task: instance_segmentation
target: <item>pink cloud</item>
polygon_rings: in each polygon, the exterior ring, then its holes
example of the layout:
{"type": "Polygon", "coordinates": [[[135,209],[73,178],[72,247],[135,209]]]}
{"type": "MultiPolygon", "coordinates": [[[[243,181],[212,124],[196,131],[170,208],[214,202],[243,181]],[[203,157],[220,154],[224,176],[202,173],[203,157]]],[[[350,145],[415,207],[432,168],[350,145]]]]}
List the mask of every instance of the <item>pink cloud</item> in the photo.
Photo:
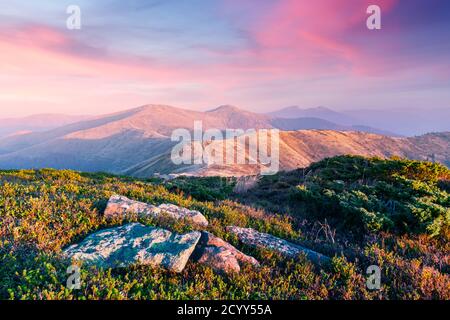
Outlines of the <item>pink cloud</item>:
{"type": "Polygon", "coordinates": [[[5,30],[0,34],[0,65],[7,70],[18,74],[31,75],[69,75],[87,77],[93,77],[109,79],[114,78],[144,79],[157,78],[163,81],[178,78],[183,74],[168,66],[166,67],[148,59],[124,54],[118,54],[110,55],[103,49],[92,47],[78,40],[67,32],[62,31],[41,25],[28,25],[20,28],[5,30]]]}
{"type": "MultiPolygon", "coordinates": [[[[128,81],[160,86],[170,86],[196,84],[208,85],[219,91],[227,90],[232,86],[236,86],[252,80],[255,76],[265,73],[272,68],[270,65],[256,64],[246,62],[238,63],[224,59],[219,62],[193,65],[180,63],[165,64],[152,57],[143,57],[120,52],[109,52],[105,49],[93,47],[79,40],[69,31],[63,31],[41,25],[26,25],[18,28],[3,29],[0,35],[0,66],[5,73],[29,78],[38,77],[42,79],[62,77],[78,81],[89,78],[107,82],[117,81],[122,82],[128,81]]],[[[251,55],[247,55],[248,59],[252,59],[251,55]]]]}
{"type": "MultiPolygon", "coordinates": [[[[151,57],[140,57],[118,52],[109,52],[105,49],[93,47],[79,40],[69,31],[62,31],[39,25],[28,25],[5,31],[0,34],[0,64],[10,69],[28,74],[58,74],[100,78],[105,79],[156,80],[160,82],[175,83],[183,82],[208,83],[222,90],[254,80],[259,81],[267,81],[288,76],[305,75],[325,76],[343,72],[370,73],[365,62],[368,55],[364,49],[348,41],[348,33],[365,27],[366,11],[367,5],[373,1],[364,0],[334,1],[317,0],[313,1],[293,0],[282,0],[277,2],[266,12],[261,12],[259,21],[246,27],[254,43],[254,46],[223,53],[209,52],[210,57],[218,57],[214,62],[192,65],[172,63],[165,64],[151,57]]],[[[397,0],[377,0],[384,12],[391,9],[397,0]]],[[[380,70],[372,65],[369,69],[380,70]]],[[[377,65],[382,63],[378,57],[377,65]]]]}
{"type": "Polygon", "coordinates": [[[19,27],[3,28],[0,32],[0,84],[2,91],[0,98],[1,104],[28,110],[26,113],[34,113],[61,106],[84,113],[93,112],[92,106],[109,106],[121,109],[125,106],[132,106],[151,102],[180,104],[179,100],[183,100],[182,96],[197,96],[196,87],[212,96],[219,98],[230,88],[254,81],[254,73],[245,72],[242,66],[220,62],[212,65],[165,64],[152,57],[144,57],[116,52],[109,52],[101,48],[95,48],[76,38],[76,34],[42,25],[26,25],[19,27]],[[177,94],[183,95],[177,98],[177,94]]]}
{"type": "MultiPolygon", "coordinates": [[[[369,74],[387,68],[383,67],[383,59],[370,51],[365,45],[354,41],[354,37],[360,38],[366,31],[367,7],[372,4],[380,5],[383,16],[390,12],[398,2],[398,0],[351,0],[345,1],[311,0],[281,0],[274,3],[251,25],[247,29],[249,36],[254,44],[252,49],[245,51],[235,52],[235,59],[243,64],[247,62],[268,66],[274,69],[279,69],[288,74],[301,72],[305,74],[325,75],[344,72],[362,74],[369,74]],[[370,65],[366,62],[370,60],[370,65]]],[[[239,9],[240,1],[231,1],[226,4],[225,12],[239,9]]],[[[251,2],[257,7],[257,1],[251,2]]],[[[390,46],[388,42],[381,45],[390,46]]]]}
{"type": "MultiPolygon", "coordinates": [[[[282,0],[270,2],[259,8],[260,0],[237,1],[227,0],[221,17],[240,20],[231,20],[230,24],[244,34],[248,43],[221,51],[210,47],[190,47],[186,56],[194,58],[192,63],[183,63],[183,52],[172,52],[169,59],[161,59],[157,56],[139,56],[137,52],[120,52],[98,47],[80,37],[76,31],[61,30],[42,25],[25,25],[0,29],[0,85],[5,93],[0,95],[0,101],[18,101],[17,105],[34,97],[36,109],[48,103],[63,104],[66,96],[72,99],[71,105],[84,105],[101,104],[125,107],[147,102],[185,104],[184,99],[205,104],[244,102],[258,104],[253,101],[258,94],[268,99],[296,102],[301,96],[297,91],[297,82],[304,86],[302,93],[315,90],[320,91],[315,84],[308,87],[308,79],[338,79],[328,83],[330,92],[339,86],[351,88],[363,78],[381,75],[388,77],[391,72],[406,69],[411,62],[398,53],[401,37],[384,37],[388,32],[371,32],[366,29],[366,9],[369,4],[381,5],[383,18],[394,8],[399,0],[352,0],[340,1],[318,0],[282,0]],[[241,12],[247,5],[247,10],[255,10],[253,19],[248,19],[244,13],[239,19],[232,15],[241,12]]],[[[434,70],[446,74],[439,67],[434,70]]]]}

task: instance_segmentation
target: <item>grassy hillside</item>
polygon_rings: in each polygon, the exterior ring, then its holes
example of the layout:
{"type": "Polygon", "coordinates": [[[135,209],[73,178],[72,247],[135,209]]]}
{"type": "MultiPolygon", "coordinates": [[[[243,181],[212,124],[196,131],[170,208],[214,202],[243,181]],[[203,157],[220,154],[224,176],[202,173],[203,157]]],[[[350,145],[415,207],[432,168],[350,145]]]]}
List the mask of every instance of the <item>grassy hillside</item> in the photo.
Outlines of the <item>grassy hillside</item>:
{"type": "Polygon", "coordinates": [[[441,165],[415,161],[368,159],[357,157],[336,157],[316,163],[307,168],[262,178],[254,188],[243,194],[233,194],[236,179],[216,178],[181,178],[166,182],[154,179],[144,180],[100,174],[91,174],[47,169],[39,170],[0,171],[0,299],[419,299],[450,299],[450,264],[449,227],[450,223],[449,170],[441,165]],[[123,269],[105,270],[94,267],[82,267],[82,290],[70,290],[65,287],[70,262],[60,257],[61,249],[96,230],[137,220],[145,224],[162,226],[181,233],[193,228],[182,223],[133,217],[108,221],[101,216],[107,200],[112,194],[120,194],[136,200],[157,204],[167,202],[202,211],[210,223],[207,229],[263,263],[258,270],[248,266],[239,274],[221,275],[202,265],[190,262],[181,274],[138,265],[123,269]],[[270,251],[253,249],[243,245],[224,229],[229,225],[251,227],[303,245],[334,258],[329,265],[315,266],[301,256],[296,259],[286,259],[270,251]],[[372,292],[366,288],[365,269],[374,263],[382,268],[382,289],[372,292]]]}

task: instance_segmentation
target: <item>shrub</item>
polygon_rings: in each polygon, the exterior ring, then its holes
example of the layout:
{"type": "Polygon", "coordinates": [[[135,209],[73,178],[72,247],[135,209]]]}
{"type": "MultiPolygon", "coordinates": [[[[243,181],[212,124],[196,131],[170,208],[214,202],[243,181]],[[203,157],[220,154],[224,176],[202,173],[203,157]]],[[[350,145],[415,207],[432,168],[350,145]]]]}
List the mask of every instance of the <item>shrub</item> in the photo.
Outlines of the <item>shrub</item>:
{"type": "Polygon", "coordinates": [[[292,199],[306,204],[312,214],[322,217],[332,218],[342,227],[370,232],[389,231],[400,233],[410,232],[417,233],[427,233],[431,236],[443,235],[444,231],[450,226],[450,209],[449,194],[440,188],[438,182],[449,177],[449,170],[442,165],[426,162],[399,159],[391,160],[386,160],[375,158],[369,159],[353,156],[342,156],[324,160],[314,164],[309,168],[311,173],[308,178],[292,192],[292,199]]]}

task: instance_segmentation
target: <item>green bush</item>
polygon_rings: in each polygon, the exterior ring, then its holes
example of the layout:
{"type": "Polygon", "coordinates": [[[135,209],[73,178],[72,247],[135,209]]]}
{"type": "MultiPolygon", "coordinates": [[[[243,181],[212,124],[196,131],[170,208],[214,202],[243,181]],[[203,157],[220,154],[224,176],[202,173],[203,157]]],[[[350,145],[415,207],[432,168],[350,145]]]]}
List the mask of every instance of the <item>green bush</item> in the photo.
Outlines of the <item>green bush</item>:
{"type": "Polygon", "coordinates": [[[439,187],[439,182],[450,177],[449,170],[442,165],[426,162],[396,159],[388,160],[374,158],[370,159],[354,156],[342,156],[323,160],[314,164],[309,169],[312,173],[299,185],[292,191],[292,200],[306,203],[312,214],[333,219],[339,226],[357,231],[364,230],[368,232],[390,231],[400,233],[427,233],[432,236],[439,236],[447,232],[450,225],[450,195],[439,187]]]}
{"type": "Polygon", "coordinates": [[[209,201],[224,200],[230,197],[236,184],[236,180],[234,178],[216,177],[195,177],[181,176],[169,181],[165,185],[168,190],[174,192],[182,192],[200,201],[209,201]]]}

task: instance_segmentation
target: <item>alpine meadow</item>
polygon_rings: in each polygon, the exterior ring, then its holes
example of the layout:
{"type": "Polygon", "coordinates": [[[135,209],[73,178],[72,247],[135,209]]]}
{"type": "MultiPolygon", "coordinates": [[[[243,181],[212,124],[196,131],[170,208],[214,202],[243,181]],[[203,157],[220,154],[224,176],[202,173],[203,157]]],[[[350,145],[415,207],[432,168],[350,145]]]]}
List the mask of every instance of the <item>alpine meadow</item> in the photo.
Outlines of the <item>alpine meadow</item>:
{"type": "Polygon", "coordinates": [[[186,319],[254,319],[299,317],[310,311],[318,318],[328,311],[335,319],[339,313],[363,318],[371,314],[383,317],[392,313],[386,308],[399,306],[405,319],[423,307],[429,316],[450,303],[450,8],[449,0],[216,0],[50,1],[0,0],[0,309],[13,308],[13,314],[45,307],[45,315],[91,314],[88,308],[99,308],[104,317],[132,311],[186,319]],[[62,314],[53,310],[62,305],[62,314]]]}

